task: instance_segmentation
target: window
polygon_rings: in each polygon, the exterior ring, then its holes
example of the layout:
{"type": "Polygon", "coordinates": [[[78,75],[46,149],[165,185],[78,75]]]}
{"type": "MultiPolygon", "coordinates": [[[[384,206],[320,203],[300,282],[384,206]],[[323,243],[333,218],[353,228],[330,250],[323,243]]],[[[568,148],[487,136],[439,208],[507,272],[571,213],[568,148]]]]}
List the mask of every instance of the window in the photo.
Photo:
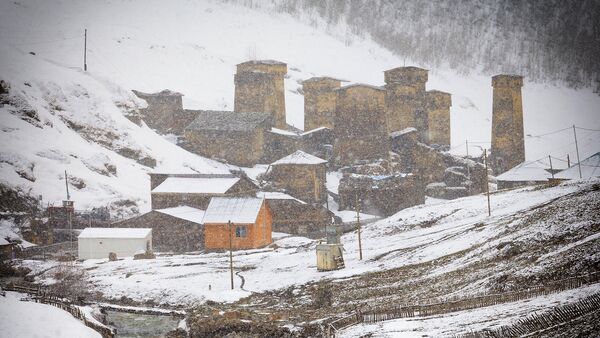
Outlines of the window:
{"type": "Polygon", "coordinates": [[[247,237],[247,230],[246,226],[237,226],[236,229],[236,237],[243,238],[247,237]]]}

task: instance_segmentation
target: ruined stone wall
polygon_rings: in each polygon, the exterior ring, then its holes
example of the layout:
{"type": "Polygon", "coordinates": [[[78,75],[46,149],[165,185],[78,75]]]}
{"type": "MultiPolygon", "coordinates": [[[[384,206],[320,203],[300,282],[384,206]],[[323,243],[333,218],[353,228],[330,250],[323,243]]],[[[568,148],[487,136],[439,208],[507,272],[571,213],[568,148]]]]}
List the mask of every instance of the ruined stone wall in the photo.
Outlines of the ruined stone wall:
{"type": "Polygon", "coordinates": [[[300,136],[285,135],[269,131],[266,131],[265,134],[264,154],[262,160],[263,163],[271,163],[281,158],[293,153],[297,150],[301,148],[302,141],[300,136]]]}
{"type": "Polygon", "coordinates": [[[320,206],[314,206],[307,204],[302,204],[298,201],[281,199],[283,200],[267,200],[272,211],[273,223],[273,231],[300,235],[312,238],[320,238],[325,236],[325,232],[326,226],[330,224],[332,215],[327,209],[320,206]]]}
{"type": "Polygon", "coordinates": [[[273,114],[273,122],[275,127],[281,129],[287,129],[285,105],[284,78],[287,71],[287,65],[282,63],[263,63],[250,61],[237,65],[237,72],[234,77],[235,87],[234,111],[239,112],[265,112],[273,114]]]}
{"type": "Polygon", "coordinates": [[[162,95],[152,94],[147,94],[136,91],[133,92],[148,103],[148,107],[140,110],[142,118],[147,125],[152,128],[163,132],[167,132],[172,128],[176,126],[178,122],[178,113],[183,111],[182,96],[169,94],[162,95]]]}
{"type": "Polygon", "coordinates": [[[325,127],[321,127],[310,131],[306,132],[301,135],[301,144],[298,150],[301,150],[312,155],[328,160],[332,157],[332,147],[334,140],[333,130],[325,127]]]}
{"type": "Polygon", "coordinates": [[[371,176],[351,174],[346,174],[341,180],[338,188],[339,198],[339,206],[340,210],[356,210],[357,202],[361,212],[383,216],[387,217],[405,208],[424,203],[425,199],[424,188],[417,176],[411,174],[403,175],[403,174],[386,177],[371,176]]]}
{"type": "Polygon", "coordinates": [[[522,99],[521,92],[521,88],[523,85],[523,77],[515,75],[497,75],[492,78],[493,94],[492,146],[492,150],[490,158],[492,167],[496,175],[500,174],[525,161],[522,99]]]}
{"type": "Polygon", "coordinates": [[[438,91],[427,91],[426,96],[428,120],[428,131],[427,140],[429,144],[436,144],[442,146],[450,146],[451,138],[451,121],[450,117],[451,97],[449,93],[438,91]]]}
{"type": "Polygon", "coordinates": [[[205,131],[193,130],[187,129],[185,133],[186,144],[184,148],[190,151],[203,156],[224,161],[235,165],[251,167],[260,162],[263,156],[263,149],[265,142],[265,132],[262,128],[249,132],[215,131],[205,131]]]}
{"type": "Polygon", "coordinates": [[[203,229],[200,224],[173,217],[156,211],[152,211],[145,214],[111,224],[111,227],[128,228],[152,228],[152,246],[155,251],[162,251],[185,252],[202,250],[204,246],[203,229]]]}
{"type": "Polygon", "coordinates": [[[328,78],[312,78],[303,82],[304,104],[304,130],[311,130],[321,127],[334,128],[334,119],[337,95],[335,89],[340,88],[341,81],[336,79],[328,78]]]}
{"type": "Polygon", "coordinates": [[[399,67],[384,72],[385,87],[386,93],[386,111],[388,127],[388,133],[402,130],[409,127],[413,127],[419,130],[419,136],[421,141],[426,141],[429,122],[426,109],[425,85],[428,79],[427,70],[414,67],[399,67]]]}
{"type": "Polygon", "coordinates": [[[389,142],[387,134],[385,99],[385,90],[368,86],[359,85],[344,87],[337,91],[337,99],[335,121],[333,152],[333,162],[338,166],[349,165],[361,160],[372,160],[386,157],[389,147],[389,142]]]}
{"type": "Polygon", "coordinates": [[[315,203],[320,204],[325,202],[327,197],[326,186],[326,173],[327,169],[325,164],[312,165],[294,164],[279,164],[271,167],[271,171],[269,175],[274,187],[278,189],[283,189],[290,195],[308,203],[315,203]]]}

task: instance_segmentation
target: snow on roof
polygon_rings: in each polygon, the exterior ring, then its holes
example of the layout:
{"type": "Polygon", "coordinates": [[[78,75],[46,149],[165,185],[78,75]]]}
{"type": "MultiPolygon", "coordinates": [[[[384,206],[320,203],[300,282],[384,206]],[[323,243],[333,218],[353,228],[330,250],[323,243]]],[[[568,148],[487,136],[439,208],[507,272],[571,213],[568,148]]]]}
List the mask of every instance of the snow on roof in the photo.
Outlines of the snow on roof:
{"type": "Polygon", "coordinates": [[[312,133],[326,129],[330,130],[329,129],[331,128],[326,127],[322,126],[324,127],[320,127],[307,131],[306,131],[300,134],[301,136],[308,135],[312,133]]]}
{"type": "Polygon", "coordinates": [[[318,164],[327,163],[327,161],[310,154],[304,152],[299,150],[291,154],[272,163],[271,165],[294,164],[304,164],[311,165],[318,164]]]}
{"type": "Polygon", "coordinates": [[[354,84],[348,85],[335,89],[337,91],[341,91],[346,90],[351,88],[360,87],[372,89],[380,91],[385,91],[385,89],[379,86],[377,86],[361,83],[356,83],[354,84]]]}
{"type": "MultiPolygon", "coordinates": [[[[594,177],[600,177],[600,151],[581,161],[581,177],[584,179],[594,177]]],[[[579,166],[576,164],[566,169],[557,174],[555,174],[555,178],[564,179],[579,179],[579,166]]]]}
{"type": "Polygon", "coordinates": [[[408,127],[399,131],[395,131],[389,134],[391,138],[392,137],[396,137],[399,136],[412,132],[416,132],[417,130],[416,128],[412,127],[408,127]]]}
{"type": "Polygon", "coordinates": [[[79,234],[78,238],[124,238],[135,239],[146,238],[152,232],[152,228],[86,228],[79,234]]]}
{"type": "Polygon", "coordinates": [[[214,194],[221,194],[225,193],[235,184],[241,179],[239,177],[213,178],[198,178],[176,177],[168,177],[168,178],[152,190],[152,193],[191,193],[214,194]]]}
{"type": "Polygon", "coordinates": [[[201,224],[205,213],[205,211],[203,210],[187,206],[179,206],[177,207],[168,208],[162,209],[156,209],[155,211],[175,217],[181,219],[196,223],[201,224]]]}
{"type": "Polygon", "coordinates": [[[184,96],[181,93],[169,90],[170,89],[166,89],[156,93],[147,93],[135,90],[132,90],[136,96],[143,98],[144,97],[150,97],[171,96],[184,96]]]}
{"type": "Polygon", "coordinates": [[[0,238],[0,245],[7,245],[11,244],[10,242],[3,238],[0,238]]]}
{"type": "Polygon", "coordinates": [[[281,192],[266,192],[260,191],[258,192],[257,193],[257,197],[262,199],[263,198],[267,200],[294,200],[299,202],[302,204],[306,204],[306,202],[305,202],[285,193],[281,192]]]}
{"type": "Polygon", "coordinates": [[[251,60],[240,63],[240,65],[247,64],[256,64],[275,65],[286,65],[286,63],[280,61],[274,60],[264,59],[266,60],[251,60]]]}
{"type": "Polygon", "coordinates": [[[524,162],[501,174],[496,177],[498,181],[526,182],[529,181],[546,181],[551,178],[551,174],[546,170],[547,166],[541,162],[535,161],[528,162],[524,162]]]}
{"type": "Polygon", "coordinates": [[[210,202],[205,214],[202,222],[203,224],[214,223],[226,223],[229,221],[236,223],[250,224],[255,222],[258,216],[261,207],[263,203],[263,199],[259,198],[227,197],[213,197],[210,202]]]}
{"type": "Polygon", "coordinates": [[[294,132],[286,130],[279,129],[277,128],[273,128],[269,131],[276,134],[277,134],[289,136],[298,136],[298,134],[294,132]]]}
{"type": "Polygon", "coordinates": [[[318,77],[312,77],[302,81],[305,82],[312,82],[327,81],[331,81],[350,82],[347,80],[341,79],[333,77],[327,76],[322,76],[318,77]]]}

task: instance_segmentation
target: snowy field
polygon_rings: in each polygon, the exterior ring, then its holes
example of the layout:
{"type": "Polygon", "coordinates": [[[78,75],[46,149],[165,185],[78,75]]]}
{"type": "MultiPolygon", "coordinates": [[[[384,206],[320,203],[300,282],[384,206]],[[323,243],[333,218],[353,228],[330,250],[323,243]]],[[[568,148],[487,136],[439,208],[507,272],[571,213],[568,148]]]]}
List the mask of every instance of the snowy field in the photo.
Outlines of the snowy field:
{"type": "Polygon", "coordinates": [[[32,301],[20,301],[24,294],[12,292],[7,292],[5,297],[0,296],[0,325],[3,337],[20,338],[70,338],[74,337],[83,338],[101,338],[100,334],[87,326],[67,312],[51,305],[36,303],[32,301]]]}
{"type": "MultiPolygon", "coordinates": [[[[74,267],[85,271],[85,277],[93,291],[100,291],[108,298],[118,298],[125,296],[141,302],[149,300],[170,305],[183,304],[188,305],[201,303],[207,300],[232,302],[256,292],[279,289],[323,279],[339,279],[370,272],[380,271],[429,261],[468,249],[473,249],[471,253],[434,269],[430,277],[458,269],[475,261],[499,254],[498,243],[519,239],[524,240],[532,236],[550,236],[565,229],[548,227],[544,224],[534,224],[524,228],[515,227],[513,218],[521,212],[591,185],[585,182],[543,189],[525,188],[491,195],[492,216],[488,218],[486,199],[484,194],[450,201],[438,202],[406,209],[390,217],[364,226],[362,235],[363,261],[358,260],[358,246],[356,233],[349,233],[342,236],[345,252],[346,269],[328,272],[316,272],[315,240],[276,233],[274,237],[274,245],[263,249],[234,251],[233,260],[236,273],[234,291],[229,288],[228,253],[204,253],[181,255],[160,255],[154,260],[136,260],[125,258],[115,262],[109,262],[105,259],[91,260],[76,263],[74,267]],[[435,224],[421,225],[433,220],[435,224]],[[245,283],[241,289],[242,278],[245,283]]],[[[589,238],[558,249],[539,258],[535,265],[541,268],[547,261],[558,257],[562,250],[570,250],[598,238],[589,238]]],[[[23,265],[32,268],[34,273],[60,265],[56,262],[23,261],[23,265]]],[[[54,283],[52,268],[37,278],[39,282],[54,283]]],[[[587,226],[585,222],[569,225],[569,231],[577,231],[577,227],[587,226]]],[[[462,292],[476,293],[483,291],[474,286],[462,292]]]]}
{"type": "Polygon", "coordinates": [[[447,337],[472,331],[478,331],[484,329],[494,329],[501,326],[513,324],[518,320],[526,317],[534,312],[542,312],[547,311],[556,306],[573,303],[587,296],[600,292],[600,284],[595,284],[590,286],[525,300],[470,310],[462,311],[441,315],[385,321],[373,324],[360,324],[340,331],[340,337],[362,337],[368,334],[373,338],[396,337],[447,337]]]}
{"type": "MultiPolygon", "coordinates": [[[[178,2],[150,1],[105,2],[64,0],[42,1],[25,0],[16,2],[0,2],[0,78],[11,82],[12,91],[25,101],[21,108],[36,110],[37,117],[26,122],[20,112],[8,105],[0,108],[0,178],[12,186],[19,186],[43,197],[44,202],[54,203],[64,198],[64,169],[72,176],[72,196],[78,208],[133,202],[137,204],[130,212],[149,210],[149,181],[147,173],[153,171],[218,173],[227,171],[227,167],[186,152],[146,127],[138,127],[122,116],[125,112],[134,113],[146,104],[131,94],[132,88],[152,93],[167,88],[184,93],[184,104],[187,108],[232,109],[235,65],[245,60],[265,58],[287,62],[289,71],[285,81],[287,122],[298,127],[303,127],[303,97],[300,93],[301,81],[313,76],[327,75],[375,85],[383,85],[383,70],[403,65],[419,65],[381,47],[369,38],[353,35],[347,27],[324,27],[317,18],[311,26],[287,14],[268,13],[220,1],[187,2],[183,7],[178,2]],[[88,28],[88,72],[82,70],[83,31],[88,28]],[[122,155],[134,152],[138,157],[156,159],[156,168],[122,155]]],[[[569,130],[541,137],[533,136],[574,125],[600,130],[600,97],[587,89],[577,90],[528,82],[526,78],[523,90],[525,135],[527,159],[545,161],[548,154],[561,158],[575,158],[572,134],[569,130]]],[[[451,113],[453,154],[465,154],[464,139],[473,143],[470,154],[477,154],[490,140],[492,93],[490,74],[464,76],[442,69],[431,69],[427,88],[447,91],[453,94],[451,113]]],[[[579,130],[580,157],[585,158],[599,149],[600,132],[579,130]]]]}

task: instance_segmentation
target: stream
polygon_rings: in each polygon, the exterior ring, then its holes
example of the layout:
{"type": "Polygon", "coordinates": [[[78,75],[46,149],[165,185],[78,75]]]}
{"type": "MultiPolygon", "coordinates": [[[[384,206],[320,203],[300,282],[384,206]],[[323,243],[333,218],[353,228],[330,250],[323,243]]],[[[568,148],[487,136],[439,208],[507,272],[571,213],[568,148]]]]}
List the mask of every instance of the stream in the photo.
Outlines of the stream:
{"type": "Polygon", "coordinates": [[[116,337],[122,338],[131,337],[164,337],[166,333],[177,328],[178,324],[181,319],[170,315],[141,314],[125,312],[110,310],[106,310],[106,317],[110,325],[117,329],[116,337]]]}

